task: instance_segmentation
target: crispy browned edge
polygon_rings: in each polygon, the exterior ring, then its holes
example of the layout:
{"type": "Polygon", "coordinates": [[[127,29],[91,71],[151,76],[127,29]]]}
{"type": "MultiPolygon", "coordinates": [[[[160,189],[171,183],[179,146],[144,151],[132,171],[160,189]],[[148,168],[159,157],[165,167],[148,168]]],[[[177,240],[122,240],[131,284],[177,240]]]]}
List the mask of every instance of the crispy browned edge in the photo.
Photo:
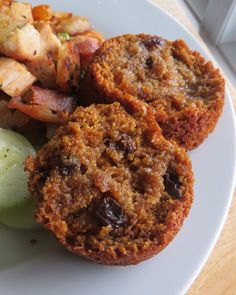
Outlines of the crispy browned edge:
{"type": "MultiPolygon", "coordinates": [[[[178,40],[178,46],[184,48],[185,52],[194,56],[204,68],[204,70],[210,72],[215,80],[216,78],[216,87],[217,85],[216,97],[212,106],[211,110],[197,110],[191,107],[188,107],[173,116],[169,116],[167,120],[162,121],[162,113],[156,111],[156,118],[162,129],[164,137],[169,140],[174,140],[181,146],[189,150],[193,149],[200,145],[214,129],[222,112],[224,104],[224,93],[225,83],[223,78],[220,73],[219,69],[215,69],[211,61],[206,61],[204,57],[201,56],[199,52],[190,50],[189,48],[183,40],[178,40]]],[[[84,104],[89,104],[93,102],[102,102],[111,103],[118,100],[127,110],[138,111],[143,108],[147,104],[139,100],[132,95],[123,92],[118,88],[114,88],[110,82],[109,78],[104,78],[99,67],[99,58],[102,58],[113,42],[120,38],[126,38],[128,39],[134,35],[128,34],[109,39],[104,42],[95,54],[81,87],[80,95],[84,104]]],[[[147,34],[139,34],[138,37],[145,38],[147,34]]]]}
{"type": "MultiPolygon", "coordinates": [[[[101,253],[89,253],[83,249],[69,244],[66,240],[65,233],[65,229],[62,222],[55,219],[54,221],[50,216],[50,223],[44,224],[43,220],[49,213],[45,212],[38,206],[35,216],[37,221],[46,229],[54,233],[56,237],[60,242],[63,245],[69,250],[74,253],[89,259],[97,263],[109,265],[118,265],[122,266],[136,264],[154,256],[164,249],[173,239],[181,228],[184,221],[190,211],[193,199],[193,186],[194,178],[192,170],[192,165],[190,160],[183,148],[179,147],[173,140],[171,143],[165,142],[168,144],[172,144],[176,160],[184,164],[188,172],[185,176],[187,178],[186,183],[188,185],[186,193],[184,196],[184,201],[177,207],[176,207],[174,212],[175,218],[172,216],[166,221],[167,229],[164,236],[161,240],[161,243],[157,245],[153,245],[147,249],[141,251],[135,254],[124,255],[117,258],[111,256],[111,253],[105,252],[101,256],[101,253]]],[[[155,146],[155,141],[159,141],[160,136],[164,140],[165,140],[160,133],[159,126],[153,121],[153,112],[149,109],[142,116],[146,117],[148,124],[148,131],[146,135],[155,146]]],[[[26,170],[31,173],[35,168],[35,163],[33,157],[28,157],[26,164],[26,170]]],[[[34,184],[31,179],[29,182],[29,188],[36,199],[38,198],[34,190],[34,184]]]]}

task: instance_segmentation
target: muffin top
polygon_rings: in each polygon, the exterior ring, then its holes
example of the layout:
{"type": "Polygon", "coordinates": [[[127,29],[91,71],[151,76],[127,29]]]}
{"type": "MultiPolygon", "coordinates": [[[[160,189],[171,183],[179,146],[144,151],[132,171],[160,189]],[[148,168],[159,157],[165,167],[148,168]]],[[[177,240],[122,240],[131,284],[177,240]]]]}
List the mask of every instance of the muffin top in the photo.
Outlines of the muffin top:
{"type": "Polygon", "coordinates": [[[145,106],[151,107],[164,135],[168,140],[172,139],[187,149],[192,149],[199,145],[215,127],[224,105],[224,81],[218,69],[215,69],[211,62],[207,62],[199,53],[190,49],[183,40],[170,41],[154,35],[141,34],[137,35],[128,34],[116,37],[105,41],[96,53],[89,67],[81,88],[81,97],[86,97],[88,102],[92,101],[97,102],[110,103],[118,100],[127,110],[140,111],[145,106]]]}
{"type": "Polygon", "coordinates": [[[93,105],[87,108],[79,107],[70,118],[70,122],[60,128],[52,139],[38,153],[36,159],[28,158],[26,167],[30,173],[29,188],[37,200],[37,209],[36,216],[37,220],[54,233],[61,243],[70,250],[98,262],[115,265],[137,263],[157,253],[167,245],[180,228],[184,219],[187,215],[191,206],[193,195],[193,177],[190,161],[185,151],[173,143],[167,141],[162,137],[160,129],[153,118],[152,112],[148,111],[143,114],[130,115],[117,103],[109,105],[93,105]]]}
{"type": "Polygon", "coordinates": [[[198,52],[190,50],[183,40],[170,41],[154,35],[144,35],[146,34],[134,35],[129,34],[117,37],[105,41],[97,53],[91,65],[91,71],[96,75],[100,74],[96,79],[96,83],[102,85],[105,80],[109,80],[109,90],[117,89],[153,106],[159,110],[165,111],[169,115],[185,108],[191,103],[195,107],[203,109],[208,109],[218,99],[222,99],[222,92],[224,92],[224,81],[218,70],[214,68],[211,62],[207,62],[198,52]]]}

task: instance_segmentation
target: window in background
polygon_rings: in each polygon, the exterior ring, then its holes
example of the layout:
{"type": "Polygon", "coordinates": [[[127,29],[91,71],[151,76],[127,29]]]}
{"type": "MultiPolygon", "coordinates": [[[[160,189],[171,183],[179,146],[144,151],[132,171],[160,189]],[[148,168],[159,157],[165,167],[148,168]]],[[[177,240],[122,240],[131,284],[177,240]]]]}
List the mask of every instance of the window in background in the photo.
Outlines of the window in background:
{"type": "Polygon", "coordinates": [[[182,0],[183,3],[184,1],[191,10],[197,19],[200,25],[200,33],[206,43],[215,56],[222,67],[235,86],[236,84],[236,0],[182,0]],[[227,63],[226,67],[223,63],[227,63]]]}
{"type": "Polygon", "coordinates": [[[236,74],[236,5],[234,5],[228,15],[228,19],[221,37],[218,45],[222,53],[236,74]]]}
{"type": "Polygon", "coordinates": [[[203,15],[206,8],[209,0],[186,0],[186,2],[191,8],[194,14],[195,14],[199,21],[202,21],[203,15]]]}

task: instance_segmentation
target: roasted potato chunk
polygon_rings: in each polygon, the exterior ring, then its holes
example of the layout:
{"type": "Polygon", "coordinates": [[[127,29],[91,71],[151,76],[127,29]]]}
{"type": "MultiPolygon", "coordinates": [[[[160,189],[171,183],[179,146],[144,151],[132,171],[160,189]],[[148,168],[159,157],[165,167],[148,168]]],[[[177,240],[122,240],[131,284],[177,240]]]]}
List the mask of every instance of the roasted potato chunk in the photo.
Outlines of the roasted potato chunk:
{"type": "Polygon", "coordinates": [[[32,25],[27,23],[27,24],[20,28],[16,27],[16,28],[4,41],[0,43],[0,53],[1,53],[18,61],[30,61],[37,57],[40,52],[41,48],[41,38],[39,33],[32,25]]]}
{"type": "Polygon", "coordinates": [[[33,24],[32,8],[31,4],[28,3],[12,2],[10,8],[12,16],[16,23],[16,24],[21,26],[27,23],[33,24]]]}
{"type": "Polygon", "coordinates": [[[27,70],[25,66],[19,63],[12,59],[4,57],[0,57],[0,89],[7,94],[12,97],[14,96],[21,95],[28,90],[28,89],[36,80],[36,78],[27,70]]]}
{"type": "Polygon", "coordinates": [[[91,25],[86,17],[76,16],[72,16],[68,18],[62,18],[55,26],[55,30],[58,32],[65,32],[72,36],[75,35],[82,33],[91,29],[91,25]]]}
{"type": "Polygon", "coordinates": [[[38,79],[42,87],[51,89],[55,89],[56,87],[56,76],[57,78],[56,67],[54,61],[51,54],[47,53],[48,54],[41,55],[32,61],[27,63],[26,64],[27,68],[30,72],[32,74],[38,79]]]}
{"type": "Polygon", "coordinates": [[[79,82],[80,70],[80,56],[78,48],[73,42],[67,41],[62,46],[59,51],[59,56],[57,66],[57,84],[60,90],[65,93],[70,93],[75,89],[77,88],[79,82]]]}

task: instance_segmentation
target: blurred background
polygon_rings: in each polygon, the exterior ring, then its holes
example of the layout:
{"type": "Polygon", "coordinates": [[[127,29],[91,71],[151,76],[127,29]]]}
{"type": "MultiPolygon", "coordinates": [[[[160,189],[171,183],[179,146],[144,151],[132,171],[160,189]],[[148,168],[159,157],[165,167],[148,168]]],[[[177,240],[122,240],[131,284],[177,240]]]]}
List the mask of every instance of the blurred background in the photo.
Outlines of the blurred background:
{"type": "Polygon", "coordinates": [[[177,0],[182,7],[196,29],[206,44],[234,87],[236,84],[236,0],[177,0]]]}

